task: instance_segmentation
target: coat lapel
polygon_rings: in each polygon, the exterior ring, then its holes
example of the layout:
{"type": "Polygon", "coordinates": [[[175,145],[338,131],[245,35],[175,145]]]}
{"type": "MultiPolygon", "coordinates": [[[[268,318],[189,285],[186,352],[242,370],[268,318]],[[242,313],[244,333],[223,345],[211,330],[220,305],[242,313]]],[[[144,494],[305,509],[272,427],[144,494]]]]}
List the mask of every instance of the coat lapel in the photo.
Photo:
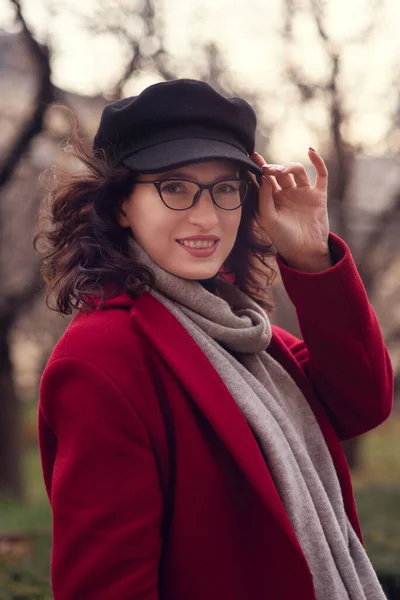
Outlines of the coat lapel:
{"type": "Polygon", "coordinates": [[[222,380],[208,359],[177,319],[154,297],[147,293],[136,299],[130,312],[132,326],[140,331],[157,351],[178,379],[185,390],[200,409],[231,454],[250,483],[297,549],[301,551],[298,542],[257,443],[246,421],[222,380]]]}

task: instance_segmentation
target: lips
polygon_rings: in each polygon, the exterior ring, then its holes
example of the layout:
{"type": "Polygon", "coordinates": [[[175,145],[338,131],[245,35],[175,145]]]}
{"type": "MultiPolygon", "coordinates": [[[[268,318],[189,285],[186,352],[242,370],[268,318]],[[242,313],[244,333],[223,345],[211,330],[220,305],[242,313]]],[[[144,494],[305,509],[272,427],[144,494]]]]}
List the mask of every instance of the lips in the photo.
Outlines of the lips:
{"type": "Polygon", "coordinates": [[[193,257],[201,258],[205,258],[209,257],[213,255],[220,240],[217,236],[211,236],[200,235],[196,236],[193,236],[176,240],[179,245],[193,257]]]}
{"type": "Polygon", "coordinates": [[[218,236],[213,235],[209,235],[199,234],[195,236],[190,236],[183,238],[175,240],[180,244],[184,246],[189,248],[200,249],[207,249],[213,247],[219,240],[218,236]]]}
{"type": "Polygon", "coordinates": [[[187,247],[199,249],[205,249],[210,248],[216,244],[217,240],[178,240],[178,243],[187,247]]]}

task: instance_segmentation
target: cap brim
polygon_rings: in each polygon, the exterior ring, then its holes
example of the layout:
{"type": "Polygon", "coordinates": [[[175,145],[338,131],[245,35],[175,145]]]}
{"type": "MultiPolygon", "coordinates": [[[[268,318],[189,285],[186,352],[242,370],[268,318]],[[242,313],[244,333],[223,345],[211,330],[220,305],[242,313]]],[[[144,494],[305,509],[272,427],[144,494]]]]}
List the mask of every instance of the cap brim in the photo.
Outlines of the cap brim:
{"type": "Polygon", "coordinates": [[[256,175],[262,175],[262,170],[249,158],[247,154],[238,148],[232,145],[221,141],[201,138],[192,138],[188,139],[179,139],[163,142],[141,150],[130,155],[122,160],[123,164],[136,171],[142,173],[155,173],[168,170],[182,166],[195,162],[203,162],[215,160],[228,160],[238,162],[256,175]]]}

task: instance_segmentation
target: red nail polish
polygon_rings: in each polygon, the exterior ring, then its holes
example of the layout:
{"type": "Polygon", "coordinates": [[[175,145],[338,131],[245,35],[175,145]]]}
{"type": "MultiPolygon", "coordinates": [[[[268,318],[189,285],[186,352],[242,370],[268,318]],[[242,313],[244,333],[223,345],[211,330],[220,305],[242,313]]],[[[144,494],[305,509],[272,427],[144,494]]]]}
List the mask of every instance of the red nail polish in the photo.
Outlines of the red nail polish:
{"type": "Polygon", "coordinates": [[[316,152],[312,147],[309,147],[309,151],[310,149],[311,151],[316,152]]]}

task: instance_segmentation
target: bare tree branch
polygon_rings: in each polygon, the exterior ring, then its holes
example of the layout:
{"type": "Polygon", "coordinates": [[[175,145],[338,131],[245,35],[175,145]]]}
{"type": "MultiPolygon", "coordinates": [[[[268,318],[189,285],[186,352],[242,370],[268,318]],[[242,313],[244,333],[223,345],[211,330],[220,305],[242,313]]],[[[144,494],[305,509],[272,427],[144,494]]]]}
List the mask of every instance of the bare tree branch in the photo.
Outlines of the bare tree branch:
{"type": "MultiPolygon", "coordinates": [[[[28,280],[16,294],[1,298],[0,321],[0,396],[2,400],[0,407],[0,491],[19,496],[22,491],[21,454],[21,423],[18,396],[15,386],[11,349],[10,334],[16,319],[22,309],[30,305],[42,285],[39,270],[33,269],[28,280]]],[[[19,0],[9,0],[15,9],[16,21],[20,24],[22,31],[21,35],[30,56],[35,64],[38,77],[38,87],[31,116],[22,126],[14,142],[8,150],[4,161],[0,168],[0,192],[4,192],[7,185],[12,179],[17,168],[36,136],[43,130],[45,113],[48,105],[52,100],[54,91],[51,81],[50,54],[48,47],[40,44],[36,41],[23,16],[19,0]]],[[[3,237],[5,231],[3,227],[0,233],[3,237]]]]}
{"type": "Polygon", "coordinates": [[[221,79],[226,67],[221,57],[220,52],[215,43],[210,43],[204,49],[206,57],[207,68],[207,72],[203,78],[205,80],[213,87],[222,94],[229,95],[228,90],[223,85],[221,79]]]}
{"type": "Polygon", "coordinates": [[[132,12],[132,8],[127,9],[122,6],[113,7],[103,2],[100,11],[89,21],[84,18],[87,28],[91,31],[97,33],[110,33],[123,42],[129,49],[131,56],[122,74],[114,86],[111,95],[112,101],[122,97],[124,87],[131,77],[138,71],[147,67],[153,68],[166,80],[174,79],[176,75],[167,64],[168,54],[165,48],[162,31],[157,24],[157,18],[154,0],[144,0],[142,5],[138,7],[136,12],[132,12]],[[140,25],[138,32],[133,32],[132,24],[140,25]],[[145,50],[146,42],[151,42],[150,51],[145,50]]]}
{"type": "MultiPolygon", "coordinates": [[[[305,74],[293,64],[288,54],[286,70],[289,79],[296,87],[305,105],[319,94],[323,94],[328,105],[330,124],[330,131],[332,146],[332,155],[329,161],[330,176],[329,181],[329,195],[332,201],[330,206],[335,222],[335,229],[344,239],[348,240],[347,195],[352,165],[352,150],[344,141],[342,131],[346,116],[338,84],[341,65],[341,58],[324,25],[323,18],[323,5],[321,0],[310,0],[311,15],[314,20],[320,39],[330,64],[330,71],[327,81],[317,84],[310,82],[305,74]]],[[[284,34],[288,49],[293,42],[293,23],[296,13],[296,8],[292,0],[285,0],[284,34]]]]}
{"type": "Polygon", "coordinates": [[[0,169],[0,190],[10,181],[19,162],[29,148],[30,144],[37,134],[41,132],[43,128],[44,116],[48,104],[52,101],[53,95],[53,87],[51,81],[51,73],[48,47],[39,44],[34,38],[22,14],[19,0],[10,0],[11,4],[16,8],[16,19],[22,27],[23,36],[26,44],[37,65],[39,76],[39,84],[33,112],[29,120],[22,129],[16,139],[13,145],[9,150],[5,160],[0,169]]]}
{"type": "MultiPolygon", "coordinates": [[[[364,43],[370,36],[376,27],[379,11],[382,11],[384,3],[379,0],[373,0],[371,4],[370,11],[373,16],[371,18],[364,28],[360,29],[357,34],[353,33],[349,39],[345,42],[356,43],[364,43]]],[[[311,5],[315,20],[316,25],[321,39],[324,40],[325,44],[330,47],[329,53],[332,55],[336,53],[333,42],[324,24],[324,0],[310,0],[311,5]]]]}
{"type": "Polygon", "coordinates": [[[327,48],[331,46],[331,41],[329,36],[324,26],[323,21],[323,7],[320,0],[310,0],[311,5],[312,9],[312,13],[320,36],[328,50],[329,53],[332,57],[334,54],[332,48],[327,48]]]}
{"type": "Polygon", "coordinates": [[[345,239],[349,238],[347,207],[347,191],[350,183],[353,157],[353,151],[343,138],[342,128],[346,118],[341,95],[338,85],[341,66],[341,57],[334,45],[323,23],[323,6],[320,0],[310,0],[311,4],[313,17],[327,56],[331,65],[330,78],[324,87],[329,103],[330,126],[333,150],[333,156],[331,160],[331,175],[329,183],[329,193],[335,203],[336,211],[336,228],[339,234],[345,239]]]}
{"type": "Polygon", "coordinates": [[[153,55],[152,59],[156,69],[164,79],[164,80],[168,81],[177,78],[177,73],[169,68],[166,64],[166,62],[168,55],[167,51],[166,51],[163,46],[153,55]]]}
{"type": "Polygon", "coordinates": [[[115,100],[121,98],[123,92],[123,88],[134,72],[139,68],[141,60],[140,50],[140,46],[138,42],[132,41],[131,45],[132,49],[132,56],[125,69],[123,74],[117,82],[114,87],[111,100],[115,100]]]}

